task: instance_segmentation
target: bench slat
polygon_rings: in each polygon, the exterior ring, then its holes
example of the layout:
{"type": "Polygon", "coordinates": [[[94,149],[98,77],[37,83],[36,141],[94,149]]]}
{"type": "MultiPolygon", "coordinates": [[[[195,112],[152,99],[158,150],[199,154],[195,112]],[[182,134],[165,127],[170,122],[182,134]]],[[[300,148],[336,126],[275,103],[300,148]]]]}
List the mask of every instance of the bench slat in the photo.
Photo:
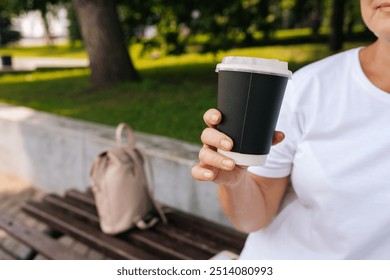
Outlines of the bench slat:
{"type": "Polygon", "coordinates": [[[0,226],[13,237],[17,239],[29,247],[31,247],[42,255],[49,259],[53,259],[74,260],[82,259],[80,255],[66,247],[62,244],[41,232],[29,227],[18,221],[14,218],[4,214],[0,216],[0,226]]]}
{"type": "MultiPolygon", "coordinates": [[[[183,212],[167,207],[168,211],[167,215],[170,222],[174,224],[176,229],[181,229],[185,232],[194,232],[200,238],[204,240],[210,240],[215,243],[221,244],[226,248],[232,248],[234,252],[239,252],[243,248],[247,235],[224,226],[216,224],[183,212]]],[[[86,193],[75,190],[70,190],[65,195],[74,198],[94,206],[94,198],[89,188],[86,193]]]]}
{"type": "Polygon", "coordinates": [[[85,192],[81,192],[77,190],[73,189],[70,189],[72,190],[68,190],[65,194],[65,197],[70,197],[79,200],[79,201],[89,205],[95,207],[95,203],[93,195],[90,189],[89,189],[85,192]]]}
{"type": "Polygon", "coordinates": [[[10,254],[6,252],[1,249],[0,250],[0,260],[14,260],[15,258],[10,254]]]}
{"type": "Polygon", "coordinates": [[[99,218],[96,211],[96,208],[91,206],[87,204],[83,204],[76,200],[68,197],[64,197],[64,198],[54,194],[51,194],[44,197],[43,201],[47,202],[47,203],[63,209],[63,210],[67,211],[72,214],[90,222],[94,224],[99,224],[99,218]]]}
{"type": "MultiPolygon", "coordinates": [[[[176,221],[176,225],[182,223],[180,219],[182,218],[186,219],[191,215],[185,214],[179,214],[179,212],[168,209],[167,218],[169,222],[165,225],[160,224],[150,231],[157,231],[160,235],[160,239],[167,239],[177,243],[177,241],[182,242],[182,245],[186,247],[194,247],[199,251],[206,252],[208,256],[214,255],[223,250],[230,250],[237,254],[239,253],[243,246],[246,237],[242,234],[237,235],[235,231],[221,226],[215,226],[215,225],[196,218],[191,218],[191,227],[185,222],[185,226],[181,225],[179,227],[170,222],[171,220],[176,221]],[[212,230],[205,232],[199,227],[209,227],[212,226],[212,230]],[[195,227],[192,225],[193,221],[198,221],[195,227]],[[216,238],[210,238],[210,236],[214,236],[217,234],[216,238]],[[205,233],[203,234],[199,234],[200,231],[205,233]],[[171,217],[178,215],[180,217],[171,217]]],[[[90,202],[94,200],[91,194],[81,193],[75,190],[72,190],[67,192],[66,198],[62,198],[57,196],[50,196],[50,201],[54,206],[62,207],[65,200],[69,205],[64,208],[70,210],[72,215],[78,215],[82,219],[88,218],[90,214],[97,217],[89,219],[97,223],[98,221],[96,207],[90,207],[90,202]],[[74,208],[81,208],[76,211],[71,210],[74,208]],[[88,212],[78,211],[82,209],[88,212]]],[[[205,258],[204,253],[199,255],[199,253],[197,258],[205,258]]],[[[160,247],[157,242],[156,247],[160,247]]]]}
{"type": "MultiPolygon", "coordinates": [[[[134,229],[121,236],[130,242],[135,243],[144,248],[148,248],[153,252],[171,259],[173,258],[182,259],[206,259],[220,251],[217,250],[209,249],[207,245],[207,240],[197,242],[190,238],[185,239],[181,238],[177,239],[178,235],[166,234],[171,232],[175,229],[168,230],[173,226],[168,223],[167,225],[159,224],[156,228],[160,228],[159,234],[153,232],[155,228],[145,231],[134,229]],[[179,252],[184,248],[186,248],[185,252],[179,252]]],[[[87,219],[95,225],[98,231],[99,227],[99,220],[96,211],[86,210],[87,205],[68,197],[62,198],[56,195],[49,195],[43,200],[54,207],[57,207],[80,219],[87,219]]],[[[186,234],[184,231],[182,234],[186,234]]]]}
{"type": "Polygon", "coordinates": [[[154,230],[159,234],[166,236],[174,240],[176,240],[185,244],[191,244],[207,252],[212,255],[214,255],[223,250],[229,249],[230,250],[234,250],[234,248],[230,248],[223,247],[219,244],[210,239],[206,239],[196,234],[180,229],[170,226],[171,227],[161,226],[157,225],[154,230]]]}
{"type": "Polygon", "coordinates": [[[115,259],[155,259],[155,256],[133,245],[112,236],[107,235],[98,230],[94,227],[76,219],[60,211],[44,202],[40,203],[30,202],[23,206],[24,211],[47,224],[54,229],[65,233],[79,240],[115,259]]]}
{"type": "Polygon", "coordinates": [[[201,238],[207,238],[219,244],[223,247],[228,248],[233,248],[235,252],[241,251],[245,243],[246,235],[235,231],[233,231],[224,227],[193,216],[189,216],[181,212],[175,210],[171,210],[174,212],[170,216],[170,222],[180,229],[184,229],[190,232],[194,232],[201,238]]]}
{"type": "Polygon", "coordinates": [[[191,244],[175,239],[160,234],[154,231],[154,229],[144,231],[140,230],[132,230],[128,232],[126,236],[127,240],[135,240],[132,242],[139,242],[139,246],[149,246],[153,252],[158,251],[169,258],[171,258],[170,255],[178,256],[178,259],[208,259],[214,255],[206,250],[202,250],[204,249],[196,243],[191,244]]]}
{"type": "MultiPolygon", "coordinates": [[[[80,239],[92,247],[96,246],[113,258],[139,259],[150,258],[156,259],[160,258],[165,259],[207,259],[223,250],[228,250],[238,254],[241,250],[245,241],[246,235],[233,230],[227,227],[219,225],[175,209],[164,207],[167,211],[168,224],[166,225],[160,223],[153,228],[145,231],[133,229],[117,236],[109,236],[104,234],[100,231],[99,218],[97,213],[94,198],[90,188],[85,192],[81,192],[77,190],[68,190],[63,198],[57,195],[47,195],[44,199],[43,203],[34,205],[34,212],[38,211],[45,212],[46,206],[50,211],[50,219],[44,218],[53,228],[71,235],[76,239],[80,239]],[[93,241],[93,237],[97,232],[107,237],[120,241],[136,248],[149,255],[148,257],[132,256],[125,256],[121,253],[116,253],[112,254],[109,249],[112,244],[108,242],[99,245],[98,241],[93,241]],[[78,232],[75,226],[75,221],[89,227],[88,237],[82,236],[82,232],[78,232]],[[61,219],[58,213],[70,219],[68,223],[73,222],[73,224],[67,225],[61,224],[61,219]],[[44,209],[39,209],[38,205],[44,207],[44,209]]],[[[36,217],[42,220],[45,213],[41,213],[36,217]]]]}

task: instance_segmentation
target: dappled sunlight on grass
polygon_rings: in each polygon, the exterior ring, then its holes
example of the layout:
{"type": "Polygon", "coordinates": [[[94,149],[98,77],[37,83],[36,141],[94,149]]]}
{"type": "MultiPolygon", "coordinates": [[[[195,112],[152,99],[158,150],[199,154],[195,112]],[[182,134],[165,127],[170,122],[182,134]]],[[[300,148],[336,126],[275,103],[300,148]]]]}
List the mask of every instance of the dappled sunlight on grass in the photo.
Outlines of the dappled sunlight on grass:
{"type": "Polygon", "coordinates": [[[77,77],[89,75],[91,69],[87,68],[82,68],[78,69],[61,70],[45,71],[36,71],[23,74],[6,74],[0,77],[0,83],[3,84],[19,82],[47,81],[72,77],[77,77]]]}
{"type": "MultiPolygon", "coordinates": [[[[332,54],[332,52],[328,50],[327,46],[322,44],[299,44],[301,45],[282,46],[284,45],[252,48],[233,49],[226,52],[222,52],[218,54],[219,61],[225,55],[252,56],[273,59],[277,59],[291,63],[297,65],[301,67],[306,64],[319,59],[323,58],[332,54]]],[[[350,44],[346,44],[344,49],[348,49],[362,45],[357,43],[352,43],[350,44]]]]}
{"type": "Polygon", "coordinates": [[[216,62],[214,54],[201,54],[193,53],[191,54],[185,54],[178,56],[168,56],[154,59],[146,57],[141,57],[133,56],[134,63],[137,69],[148,69],[156,67],[172,66],[176,66],[192,64],[197,64],[212,63],[216,62]]]}
{"type": "Polygon", "coordinates": [[[0,49],[0,55],[10,55],[16,57],[40,57],[75,58],[86,58],[87,54],[82,46],[72,47],[67,44],[63,44],[65,45],[45,46],[23,47],[13,47],[15,46],[5,47],[0,49]]]}
{"type": "MultiPolygon", "coordinates": [[[[275,58],[289,62],[291,70],[295,71],[309,62],[322,58],[330,54],[325,45],[303,45],[259,47],[235,49],[215,54],[188,54],[177,56],[162,57],[153,59],[147,56],[139,57],[139,46],[131,50],[135,65],[143,79],[141,82],[128,82],[117,85],[111,88],[93,92],[89,91],[89,69],[82,69],[39,71],[25,74],[8,74],[0,75],[0,102],[30,107],[39,110],[114,126],[123,121],[128,122],[137,130],[181,139],[200,144],[199,135],[204,126],[202,116],[205,110],[211,107],[216,107],[217,101],[217,75],[215,71],[215,65],[226,55],[254,56],[268,58],[275,58]]],[[[362,44],[346,44],[346,50],[362,44]]]]}
{"type": "MultiPolygon", "coordinates": [[[[138,69],[147,69],[159,67],[176,66],[184,65],[209,64],[215,65],[215,64],[220,62],[224,56],[234,55],[239,56],[250,56],[283,60],[293,64],[301,66],[309,62],[320,59],[332,54],[324,44],[299,44],[301,45],[282,46],[284,45],[275,46],[257,47],[234,49],[226,51],[221,51],[214,55],[210,53],[208,54],[186,54],[178,56],[160,57],[162,58],[153,59],[145,57],[139,57],[135,50],[133,57],[134,63],[138,69]]],[[[358,43],[350,43],[345,45],[344,49],[348,49],[362,45],[358,43]]]]}

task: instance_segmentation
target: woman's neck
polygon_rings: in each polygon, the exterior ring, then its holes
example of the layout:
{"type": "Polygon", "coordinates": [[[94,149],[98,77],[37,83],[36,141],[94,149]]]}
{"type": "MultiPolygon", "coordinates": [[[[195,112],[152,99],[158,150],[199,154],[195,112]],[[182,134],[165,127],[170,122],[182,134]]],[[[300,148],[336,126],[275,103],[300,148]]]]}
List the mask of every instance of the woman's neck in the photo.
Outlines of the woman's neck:
{"type": "Polygon", "coordinates": [[[389,75],[390,71],[390,43],[379,39],[369,46],[361,50],[359,54],[360,63],[363,70],[365,74],[371,82],[379,88],[385,91],[390,94],[390,79],[389,75]]]}

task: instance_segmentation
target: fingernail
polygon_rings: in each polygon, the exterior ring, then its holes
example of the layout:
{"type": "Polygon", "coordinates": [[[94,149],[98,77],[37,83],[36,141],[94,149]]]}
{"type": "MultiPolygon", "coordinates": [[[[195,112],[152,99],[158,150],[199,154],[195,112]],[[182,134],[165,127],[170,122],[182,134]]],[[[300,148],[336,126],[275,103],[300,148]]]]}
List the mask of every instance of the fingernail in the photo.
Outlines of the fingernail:
{"type": "Polygon", "coordinates": [[[231,148],[231,144],[230,141],[224,139],[220,141],[222,142],[220,143],[222,147],[226,149],[230,149],[231,148]]]}
{"type": "Polygon", "coordinates": [[[218,121],[219,116],[216,114],[212,114],[211,117],[212,120],[214,121],[218,121]]]}
{"type": "Polygon", "coordinates": [[[209,171],[205,171],[207,172],[204,172],[204,177],[209,178],[209,179],[213,178],[213,173],[209,171]]]}
{"type": "Polygon", "coordinates": [[[234,162],[232,160],[224,159],[222,162],[224,166],[228,167],[232,167],[234,164],[234,162]]]}

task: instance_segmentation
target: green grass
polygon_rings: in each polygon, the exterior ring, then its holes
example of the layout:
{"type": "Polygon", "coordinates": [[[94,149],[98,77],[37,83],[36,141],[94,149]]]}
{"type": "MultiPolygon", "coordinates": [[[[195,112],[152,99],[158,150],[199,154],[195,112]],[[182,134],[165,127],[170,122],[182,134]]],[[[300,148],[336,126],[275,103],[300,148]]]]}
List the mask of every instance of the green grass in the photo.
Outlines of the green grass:
{"type": "MultiPolygon", "coordinates": [[[[25,74],[7,74],[0,76],[0,102],[31,107],[35,109],[62,115],[115,126],[122,121],[128,122],[135,130],[172,137],[195,143],[200,143],[199,138],[200,133],[204,126],[202,119],[203,112],[211,107],[215,107],[217,103],[217,75],[215,71],[215,65],[224,55],[240,55],[273,58],[288,61],[292,70],[296,70],[309,62],[322,58],[330,54],[324,45],[298,45],[294,46],[279,46],[237,49],[219,53],[215,56],[208,54],[190,54],[152,59],[138,56],[139,46],[134,47],[131,52],[135,64],[143,79],[140,83],[127,82],[109,89],[93,92],[89,91],[89,69],[41,71],[25,74]]],[[[61,48],[64,57],[82,57],[83,50],[67,53],[61,48]]],[[[29,47],[24,54],[22,49],[15,50],[15,54],[22,56],[33,51],[29,47]]],[[[347,49],[361,44],[346,44],[347,49]]],[[[38,48],[39,53],[44,53],[44,48],[38,48]]]]}
{"type": "Polygon", "coordinates": [[[83,58],[87,57],[86,53],[83,47],[79,44],[75,45],[77,46],[72,47],[68,45],[57,45],[49,47],[45,46],[23,47],[5,47],[0,49],[0,55],[10,55],[16,57],[49,57],[72,58],[83,58]]]}

